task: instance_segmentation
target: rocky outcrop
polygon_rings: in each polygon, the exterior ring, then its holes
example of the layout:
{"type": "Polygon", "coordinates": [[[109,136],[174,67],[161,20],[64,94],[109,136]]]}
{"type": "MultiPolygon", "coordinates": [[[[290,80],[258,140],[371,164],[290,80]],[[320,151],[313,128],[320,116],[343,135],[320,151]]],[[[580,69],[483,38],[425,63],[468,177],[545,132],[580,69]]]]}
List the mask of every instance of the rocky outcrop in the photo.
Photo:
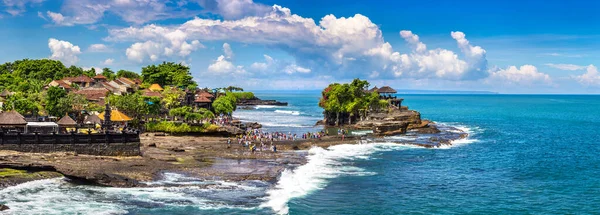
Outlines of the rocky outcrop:
{"type": "Polygon", "coordinates": [[[11,209],[7,206],[2,204],[1,204],[0,205],[0,211],[3,211],[11,209]]]}
{"type": "Polygon", "coordinates": [[[399,109],[393,109],[387,112],[370,113],[367,120],[360,121],[354,125],[348,126],[350,129],[365,130],[373,130],[373,134],[377,136],[391,136],[400,134],[404,134],[408,131],[414,131],[425,134],[432,134],[441,132],[435,126],[434,124],[427,120],[421,120],[421,116],[419,112],[412,110],[408,110],[404,107],[399,109]]]}
{"type": "Polygon", "coordinates": [[[258,98],[254,98],[252,99],[240,99],[237,101],[237,105],[240,106],[250,106],[263,105],[282,106],[286,106],[289,104],[286,102],[281,102],[274,100],[262,100],[258,98]]]}

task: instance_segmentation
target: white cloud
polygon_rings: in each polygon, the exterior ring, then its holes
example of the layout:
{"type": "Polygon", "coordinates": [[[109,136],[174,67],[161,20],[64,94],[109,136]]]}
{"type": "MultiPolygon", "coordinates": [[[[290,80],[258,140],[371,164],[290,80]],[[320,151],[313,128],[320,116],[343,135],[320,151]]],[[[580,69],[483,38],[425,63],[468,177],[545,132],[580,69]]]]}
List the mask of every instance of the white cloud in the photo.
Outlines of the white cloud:
{"type": "Polygon", "coordinates": [[[221,15],[224,19],[237,19],[242,18],[248,16],[262,16],[266,14],[271,11],[271,7],[266,5],[255,3],[251,0],[196,0],[204,9],[213,13],[221,15]]]}
{"type": "Polygon", "coordinates": [[[208,71],[211,72],[221,74],[231,74],[238,73],[236,74],[244,73],[246,72],[243,66],[235,66],[232,62],[228,61],[224,55],[222,55],[218,57],[218,59],[208,66],[208,71]]]}
{"type": "MultiPolygon", "coordinates": [[[[296,65],[305,68],[310,68],[313,73],[327,72],[334,77],[365,77],[369,75],[366,71],[377,71],[381,77],[418,78],[438,78],[452,80],[479,79],[487,77],[487,61],[485,57],[485,50],[477,46],[472,46],[462,32],[452,32],[451,36],[455,39],[466,59],[460,59],[456,53],[443,49],[427,50],[427,46],[420,41],[418,36],[404,31],[404,37],[413,49],[412,53],[402,54],[394,51],[391,45],[384,41],[381,30],[369,18],[359,14],[347,18],[328,15],[322,18],[318,24],[311,18],[305,18],[291,13],[290,9],[275,5],[268,14],[244,17],[238,20],[216,20],[196,18],[178,26],[166,26],[150,25],[109,30],[108,41],[122,42],[161,41],[167,33],[180,32],[185,35],[188,40],[193,39],[205,41],[234,41],[249,44],[265,45],[278,48],[295,57],[296,65]]],[[[256,68],[264,68],[263,64],[255,64],[256,68]]]]}
{"type": "MultiPolygon", "coordinates": [[[[180,9],[180,7],[170,6],[173,1],[153,0],[65,0],[61,8],[61,12],[57,12],[47,11],[47,14],[56,25],[71,26],[81,24],[92,24],[101,20],[106,12],[114,13],[128,23],[141,24],[151,21],[173,18],[192,17],[195,12],[180,9]]],[[[182,1],[175,1],[179,6],[182,1]]]]}
{"type": "Polygon", "coordinates": [[[587,66],[586,73],[579,76],[575,76],[574,79],[584,86],[599,86],[600,84],[600,75],[596,66],[592,65],[588,65],[590,66],[587,66]]]}
{"type": "Polygon", "coordinates": [[[126,49],[126,55],[129,60],[140,62],[140,63],[147,59],[151,61],[156,61],[162,57],[176,57],[183,58],[188,56],[191,52],[204,47],[198,40],[194,40],[189,43],[185,40],[185,35],[183,35],[178,31],[164,35],[162,39],[158,41],[154,41],[150,40],[145,42],[140,42],[132,44],[129,48],[126,49]]]}
{"type": "Polygon", "coordinates": [[[562,70],[574,71],[578,70],[582,70],[588,68],[585,66],[583,66],[571,64],[555,64],[549,63],[544,65],[554,68],[556,68],[562,70]]]}
{"type": "Polygon", "coordinates": [[[49,58],[62,61],[65,65],[69,66],[74,64],[78,62],[79,59],[78,59],[77,55],[81,54],[80,48],[78,46],[74,46],[74,45],[67,41],[63,41],[52,38],[50,38],[48,42],[48,46],[53,54],[49,58]]]}
{"type": "Polygon", "coordinates": [[[109,52],[113,50],[107,46],[103,44],[93,44],[89,46],[87,50],[89,52],[109,52]]]}
{"type": "Polygon", "coordinates": [[[265,62],[254,62],[251,66],[250,65],[251,69],[261,71],[266,71],[271,67],[273,66],[275,62],[273,58],[268,55],[264,54],[266,55],[263,55],[265,59],[265,62]]]}
{"type": "Polygon", "coordinates": [[[295,64],[292,64],[285,67],[284,72],[288,74],[301,73],[310,73],[311,71],[311,69],[301,67],[295,64]]]}
{"type": "Polygon", "coordinates": [[[112,65],[114,61],[114,59],[110,58],[106,59],[103,63],[105,65],[112,65]]]}
{"type": "Polygon", "coordinates": [[[3,0],[4,5],[6,9],[4,10],[8,13],[14,16],[20,15],[21,14],[26,11],[27,4],[28,5],[39,4],[43,2],[45,0],[3,0]]]}
{"type": "Polygon", "coordinates": [[[82,67],[82,69],[88,71],[86,70],[94,69],[96,74],[101,74],[103,70],[101,69],[103,68],[97,67],[82,67]]]}
{"type": "Polygon", "coordinates": [[[225,57],[229,59],[232,58],[234,54],[233,53],[231,49],[231,47],[228,43],[224,43],[223,46],[223,51],[225,55],[225,57]]]}
{"type": "Polygon", "coordinates": [[[490,77],[486,81],[491,84],[498,84],[505,85],[503,84],[524,85],[529,85],[540,84],[551,85],[552,81],[549,75],[538,71],[537,67],[530,65],[524,65],[519,68],[515,66],[511,66],[505,69],[496,69],[496,71],[491,71],[490,77]]]}

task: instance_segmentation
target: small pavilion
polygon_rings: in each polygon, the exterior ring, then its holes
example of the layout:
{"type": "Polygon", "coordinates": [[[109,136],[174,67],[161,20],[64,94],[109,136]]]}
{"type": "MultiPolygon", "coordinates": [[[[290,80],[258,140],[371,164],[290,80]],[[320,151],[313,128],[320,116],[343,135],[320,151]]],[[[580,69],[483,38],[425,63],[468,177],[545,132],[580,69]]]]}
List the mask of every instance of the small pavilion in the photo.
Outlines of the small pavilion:
{"type": "MultiPolygon", "coordinates": [[[[112,109],[110,113],[110,122],[114,124],[112,125],[117,125],[122,127],[126,127],[128,122],[132,120],[132,119],[123,113],[118,110],[114,109],[112,109]]],[[[105,113],[103,112],[98,115],[99,118],[104,121],[105,119],[105,113]]]]}
{"type": "Polygon", "coordinates": [[[76,130],[77,124],[70,116],[66,115],[60,119],[57,123],[59,127],[60,132],[63,133],[67,133],[76,130]]]}
{"type": "Polygon", "coordinates": [[[89,128],[93,128],[97,129],[101,128],[102,122],[102,120],[96,115],[89,115],[84,119],[84,123],[83,124],[87,126],[89,128]]]}
{"type": "Polygon", "coordinates": [[[13,132],[18,133],[16,132],[23,133],[25,130],[25,126],[26,128],[27,123],[23,116],[17,112],[13,110],[11,111],[7,111],[0,113],[0,129],[2,129],[2,132],[13,132]]]}
{"type": "Polygon", "coordinates": [[[158,92],[165,90],[158,84],[156,83],[154,84],[152,84],[148,89],[148,90],[158,92]]]}
{"type": "Polygon", "coordinates": [[[394,95],[398,92],[396,90],[388,86],[384,86],[380,88],[376,88],[376,87],[372,90],[374,90],[379,94],[381,99],[384,99],[389,101],[391,105],[400,108],[402,103],[403,99],[399,99],[394,95]]]}

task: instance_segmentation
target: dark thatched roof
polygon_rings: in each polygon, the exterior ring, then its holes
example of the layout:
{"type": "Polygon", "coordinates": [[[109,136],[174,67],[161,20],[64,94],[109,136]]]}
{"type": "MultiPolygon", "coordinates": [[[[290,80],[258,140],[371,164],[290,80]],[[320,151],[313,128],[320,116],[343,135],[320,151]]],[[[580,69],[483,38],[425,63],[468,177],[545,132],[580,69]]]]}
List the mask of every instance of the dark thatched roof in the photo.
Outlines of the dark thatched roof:
{"type": "Polygon", "coordinates": [[[72,118],[67,115],[66,115],[60,119],[57,123],[58,125],[63,126],[74,126],[78,124],[72,119],[72,118]]]}
{"type": "Polygon", "coordinates": [[[0,113],[0,125],[7,125],[12,126],[21,125],[23,126],[27,124],[27,123],[22,115],[15,111],[8,111],[0,113]]]}
{"type": "Polygon", "coordinates": [[[102,124],[102,120],[96,115],[90,115],[89,117],[88,115],[84,121],[84,124],[102,124]]]}
{"type": "Polygon", "coordinates": [[[380,88],[376,91],[379,93],[394,93],[394,94],[398,92],[392,88],[388,86],[385,86],[380,88]]]}
{"type": "Polygon", "coordinates": [[[196,98],[194,102],[197,103],[211,103],[211,100],[208,98],[201,96],[200,96],[196,98]]]}

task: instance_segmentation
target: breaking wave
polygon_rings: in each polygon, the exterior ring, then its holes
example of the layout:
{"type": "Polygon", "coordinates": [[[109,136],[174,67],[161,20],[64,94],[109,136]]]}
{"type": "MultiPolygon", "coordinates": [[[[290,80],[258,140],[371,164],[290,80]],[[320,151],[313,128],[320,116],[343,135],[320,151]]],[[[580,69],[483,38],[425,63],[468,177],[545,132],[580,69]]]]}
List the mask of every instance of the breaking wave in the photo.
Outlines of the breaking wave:
{"type": "Polygon", "coordinates": [[[281,110],[276,110],[273,112],[277,113],[281,113],[293,115],[297,116],[301,114],[300,113],[299,111],[295,111],[281,110]]]}
{"type": "Polygon", "coordinates": [[[369,159],[370,155],[376,152],[406,149],[414,147],[391,143],[371,143],[367,144],[349,144],[332,146],[327,149],[316,147],[311,148],[307,157],[308,162],[304,165],[300,166],[293,170],[287,169],[283,171],[275,187],[267,192],[266,202],[261,205],[261,207],[267,207],[279,214],[289,214],[288,202],[293,199],[307,195],[317,190],[323,189],[328,183],[328,179],[336,178],[340,176],[368,176],[376,174],[357,167],[351,166],[350,161],[358,159],[369,159]]]}

